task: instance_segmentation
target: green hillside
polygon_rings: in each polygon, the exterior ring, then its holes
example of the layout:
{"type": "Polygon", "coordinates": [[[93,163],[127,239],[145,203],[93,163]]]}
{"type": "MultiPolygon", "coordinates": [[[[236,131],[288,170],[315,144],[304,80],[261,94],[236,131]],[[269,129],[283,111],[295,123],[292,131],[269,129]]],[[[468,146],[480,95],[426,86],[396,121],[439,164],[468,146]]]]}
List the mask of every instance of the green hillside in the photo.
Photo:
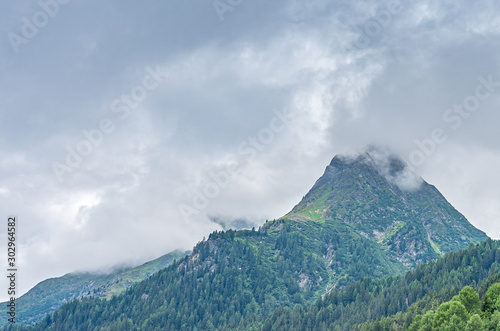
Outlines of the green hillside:
{"type": "Polygon", "coordinates": [[[378,280],[367,278],[341,289],[333,291],[311,305],[303,305],[292,308],[280,308],[264,322],[264,330],[337,330],[404,330],[403,326],[409,326],[416,315],[436,307],[457,295],[463,287],[468,286],[480,287],[488,286],[495,281],[500,281],[500,242],[488,240],[477,245],[472,245],[466,250],[450,253],[439,259],[419,266],[413,271],[408,272],[404,276],[383,278],[378,280]],[[359,326],[354,326],[368,321],[378,321],[359,326]]]}
{"type": "MultiPolygon", "coordinates": [[[[56,278],[48,279],[41,282],[25,294],[16,300],[17,309],[18,323],[27,324],[36,323],[40,321],[49,313],[55,310],[65,303],[73,300],[91,296],[109,299],[114,295],[117,295],[124,291],[131,286],[143,280],[162,269],[173,263],[175,259],[180,259],[187,255],[188,252],[175,251],[159,258],[134,268],[117,271],[110,274],[76,273],[72,273],[56,278]]],[[[6,316],[5,309],[7,303],[0,303],[0,309],[2,316],[6,316]]],[[[8,323],[7,319],[2,318],[0,322],[0,326],[7,325],[8,323]]]]}

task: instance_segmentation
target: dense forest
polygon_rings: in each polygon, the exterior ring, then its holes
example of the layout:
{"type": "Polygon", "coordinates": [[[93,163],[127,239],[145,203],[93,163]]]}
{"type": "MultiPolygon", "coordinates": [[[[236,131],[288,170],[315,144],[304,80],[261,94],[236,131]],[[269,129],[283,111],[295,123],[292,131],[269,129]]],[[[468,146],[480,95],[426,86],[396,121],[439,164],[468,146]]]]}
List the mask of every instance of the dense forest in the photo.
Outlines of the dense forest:
{"type": "Polygon", "coordinates": [[[459,294],[455,296],[450,300],[436,307],[436,301],[430,302],[423,302],[418,310],[423,313],[415,315],[416,309],[403,314],[400,313],[394,316],[388,317],[376,322],[369,322],[359,326],[354,330],[359,331],[408,330],[412,331],[441,330],[492,331],[500,329],[500,283],[494,281],[498,281],[500,277],[496,275],[476,290],[472,286],[467,286],[462,289],[459,294]]]}
{"type": "MultiPolygon", "coordinates": [[[[491,294],[493,284],[500,281],[500,242],[488,240],[465,250],[448,254],[434,262],[422,265],[402,276],[389,276],[377,279],[367,277],[341,288],[331,290],[327,295],[314,299],[314,287],[324,274],[312,255],[300,256],[300,250],[295,249],[286,250],[286,233],[279,236],[276,245],[283,245],[280,268],[274,269],[257,258],[258,254],[267,254],[236,238],[233,231],[213,235],[219,237],[216,256],[234,256],[234,261],[217,261],[216,265],[221,269],[216,273],[209,270],[213,265],[208,265],[190,263],[191,255],[109,301],[90,298],[66,304],[34,327],[12,327],[8,330],[139,330],[349,330],[391,330],[392,325],[399,325],[403,329],[429,319],[429,315],[444,309],[441,305],[463,292],[465,286],[475,287],[489,304],[481,306],[480,319],[486,324],[495,319],[495,303],[491,294]],[[293,282],[287,283],[288,275],[303,267],[312,270],[310,289],[304,291],[293,282]],[[224,249],[231,249],[231,255],[220,254],[224,249]],[[180,270],[179,276],[171,270],[180,270]],[[224,246],[223,242],[232,244],[224,246]]],[[[211,238],[199,244],[195,250],[202,257],[210,253],[211,238]]],[[[245,231],[246,235],[258,239],[267,235],[258,231],[245,231]]],[[[295,238],[290,243],[300,242],[300,238],[295,238]]],[[[452,309],[460,309],[453,303],[452,309]]]]}
{"type": "MultiPolygon", "coordinates": [[[[422,265],[400,277],[388,277],[378,280],[367,278],[341,289],[333,291],[310,306],[300,306],[293,308],[277,309],[272,316],[265,321],[263,330],[350,330],[356,325],[367,321],[374,320],[400,313],[396,318],[405,319],[404,325],[409,325],[415,315],[422,312],[435,307],[441,303],[449,300],[467,285],[477,287],[486,284],[492,280],[500,280],[500,242],[488,240],[478,245],[472,245],[466,250],[448,254],[437,261],[422,265]],[[402,317],[403,312],[408,313],[402,317]]],[[[381,330],[377,327],[381,324],[393,325],[392,320],[377,324],[372,330],[381,330]]]]}
{"type": "Polygon", "coordinates": [[[215,232],[195,247],[191,255],[175,263],[128,290],[122,295],[114,297],[108,301],[95,298],[89,298],[68,303],[37,325],[34,330],[57,329],[62,326],[75,325],[75,329],[91,329],[102,326],[114,329],[181,330],[185,329],[202,330],[247,328],[251,325],[258,325],[278,307],[288,307],[314,301],[333,284],[353,283],[367,276],[376,277],[402,272],[395,263],[388,260],[386,256],[378,255],[375,244],[369,240],[350,231],[345,225],[334,223],[320,225],[312,222],[306,223],[278,220],[267,224],[258,230],[215,232]],[[323,256],[328,254],[328,247],[338,252],[329,265],[323,256]],[[316,236],[328,242],[315,240],[316,236]],[[333,270],[340,270],[331,276],[333,270]]]}

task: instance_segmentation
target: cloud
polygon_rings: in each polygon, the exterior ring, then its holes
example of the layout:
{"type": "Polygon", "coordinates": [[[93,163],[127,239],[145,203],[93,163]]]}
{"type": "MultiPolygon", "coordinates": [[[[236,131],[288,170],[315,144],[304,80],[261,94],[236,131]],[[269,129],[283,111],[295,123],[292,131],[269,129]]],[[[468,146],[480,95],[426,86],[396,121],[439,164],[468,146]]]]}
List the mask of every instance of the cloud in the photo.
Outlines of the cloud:
{"type": "MultiPolygon", "coordinates": [[[[442,117],[445,112],[474,92],[480,75],[500,81],[498,30],[500,4],[494,1],[475,3],[460,2],[402,1],[398,10],[391,10],[393,2],[359,1],[245,1],[221,21],[210,2],[171,4],[163,1],[70,2],[15,54],[7,38],[0,40],[0,103],[0,195],[5,202],[0,207],[2,215],[19,215],[23,292],[40,280],[72,271],[106,269],[114,264],[139,263],[177,248],[187,249],[220,226],[209,219],[215,215],[227,223],[242,218],[253,224],[285,215],[311,187],[334,155],[372,144],[390,146],[393,152],[407,158],[437,127],[445,130],[446,142],[437,145],[415,172],[440,189],[472,222],[493,237],[499,237],[498,183],[498,130],[500,90],[494,93],[454,131],[442,117]],[[106,117],[116,127],[59,183],[51,166],[55,161],[64,164],[68,146],[74,149],[86,138],[84,131],[95,130],[106,117]],[[240,163],[230,182],[197,214],[185,220],[179,211],[179,205],[191,203],[194,193],[213,181],[211,174],[225,169],[236,161],[240,163]],[[112,108],[113,102],[142,84],[148,68],[164,67],[168,75],[124,120],[112,108]],[[291,114],[284,130],[272,131],[273,137],[263,144],[258,137],[269,129],[277,111],[291,114]],[[380,29],[369,30],[388,10],[391,14],[380,29]],[[242,144],[256,152],[253,158],[241,152],[242,144]]],[[[23,17],[31,17],[40,9],[37,3],[25,4],[5,0],[0,6],[0,35],[21,31],[23,17]]],[[[402,187],[412,187],[419,179],[406,172],[391,179],[402,187]]]]}
{"type": "Polygon", "coordinates": [[[389,182],[397,186],[402,190],[414,190],[419,189],[423,181],[421,177],[416,174],[402,158],[398,155],[391,153],[389,149],[376,148],[372,146],[368,148],[367,152],[373,161],[379,173],[385,177],[389,182]]]}

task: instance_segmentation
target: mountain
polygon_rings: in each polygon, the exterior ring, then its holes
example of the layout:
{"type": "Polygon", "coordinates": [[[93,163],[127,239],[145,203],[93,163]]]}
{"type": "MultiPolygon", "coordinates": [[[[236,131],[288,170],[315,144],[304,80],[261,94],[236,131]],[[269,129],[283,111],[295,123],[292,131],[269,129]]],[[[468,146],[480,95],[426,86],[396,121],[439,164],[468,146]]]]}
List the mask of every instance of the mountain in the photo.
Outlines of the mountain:
{"type": "Polygon", "coordinates": [[[467,248],[470,243],[477,243],[488,238],[484,233],[476,229],[457,211],[450,205],[437,189],[412,173],[401,159],[372,149],[359,155],[335,157],[307,195],[284,217],[266,223],[257,230],[225,231],[212,233],[208,239],[197,244],[190,255],[132,287],[126,292],[107,301],[91,298],[69,303],[41,322],[35,329],[91,328],[165,330],[232,330],[259,330],[265,321],[278,309],[312,304],[327,294],[336,292],[367,277],[374,279],[402,274],[420,264],[436,259],[446,252],[467,248]]]}
{"type": "MultiPolygon", "coordinates": [[[[83,273],[73,273],[67,274],[61,277],[48,279],[39,283],[25,294],[16,300],[17,309],[18,323],[29,324],[36,323],[43,319],[47,314],[55,310],[65,303],[73,300],[91,296],[108,299],[123,292],[131,286],[149,277],[156,272],[170,265],[176,260],[183,258],[188,252],[175,251],[170,253],[136,267],[123,269],[107,274],[83,273]]],[[[6,302],[0,304],[2,316],[6,316],[5,312],[6,302]]],[[[5,318],[0,321],[0,326],[9,324],[5,318]]]]}
{"type": "Polygon", "coordinates": [[[386,155],[372,148],[372,150],[353,157],[339,155],[334,157],[322,176],[308,193],[286,218],[299,221],[334,222],[341,222],[359,234],[377,243],[380,248],[387,251],[406,267],[414,268],[417,264],[430,261],[447,252],[454,251],[467,247],[470,242],[476,243],[486,239],[486,235],[472,226],[442,195],[437,189],[412,173],[404,162],[395,155],[386,155]]]}

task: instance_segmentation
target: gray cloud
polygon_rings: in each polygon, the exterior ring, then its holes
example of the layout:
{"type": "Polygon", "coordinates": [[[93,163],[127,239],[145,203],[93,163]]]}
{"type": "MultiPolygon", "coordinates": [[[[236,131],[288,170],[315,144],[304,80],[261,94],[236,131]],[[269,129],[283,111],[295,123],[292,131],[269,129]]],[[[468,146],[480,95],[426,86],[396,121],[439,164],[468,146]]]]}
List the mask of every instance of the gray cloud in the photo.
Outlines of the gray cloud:
{"type": "Polygon", "coordinates": [[[0,180],[1,214],[17,214],[20,219],[22,290],[26,291],[38,281],[72,271],[105,269],[115,264],[141,262],[177,248],[187,249],[220,226],[209,219],[214,215],[224,220],[243,219],[255,224],[284,215],[302,198],[335,154],[349,152],[370,144],[386,145],[406,158],[428,140],[435,129],[442,129],[447,140],[435,145],[415,171],[438,188],[474,224],[496,239],[500,237],[497,220],[500,216],[498,186],[500,182],[498,134],[500,87],[463,120],[458,130],[442,118],[445,112],[474,94],[480,76],[500,81],[498,30],[500,4],[494,1],[468,2],[403,1],[380,30],[366,30],[392,8],[391,2],[361,1],[245,1],[220,21],[211,2],[170,4],[164,1],[70,1],[15,54],[7,37],[10,32],[21,33],[23,16],[29,19],[41,9],[37,2],[4,1],[0,6],[0,103],[0,180]],[[67,145],[74,149],[86,138],[83,131],[96,130],[104,117],[116,126],[61,183],[53,173],[52,162],[65,163],[67,145]],[[148,68],[162,67],[169,75],[123,119],[111,109],[114,101],[141,85],[148,68]],[[179,211],[180,204],[191,204],[194,195],[214,181],[210,174],[226,169],[237,160],[238,166],[227,184],[199,212],[186,220],[179,211]],[[291,114],[284,128],[262,143],[262,134],[279,110],[291,114]],[[255,153],[241,153],[242,144],[255,153]]]}

